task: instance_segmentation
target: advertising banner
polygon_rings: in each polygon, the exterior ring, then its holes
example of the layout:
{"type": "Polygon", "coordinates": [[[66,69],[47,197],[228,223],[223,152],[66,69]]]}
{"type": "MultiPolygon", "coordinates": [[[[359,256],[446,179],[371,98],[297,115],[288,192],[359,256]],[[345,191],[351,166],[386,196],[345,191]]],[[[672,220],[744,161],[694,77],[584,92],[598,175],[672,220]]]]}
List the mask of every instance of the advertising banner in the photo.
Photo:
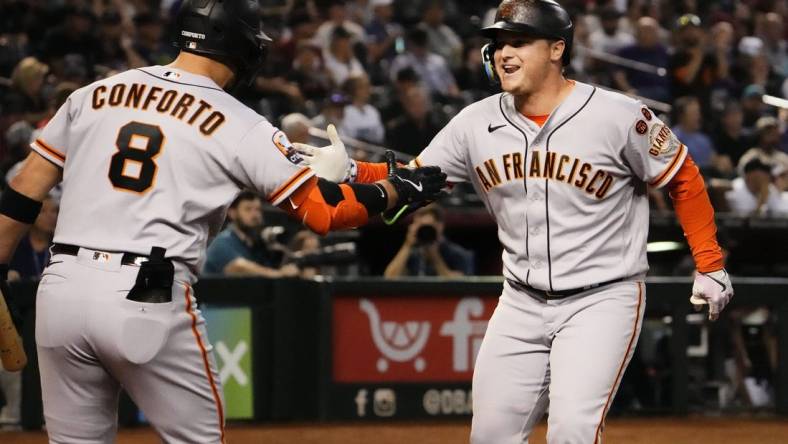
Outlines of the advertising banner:
{"type": "Polygon", "coordinates": [[[475,359],[490,317],[497,303],[497,296],[452,298],[431,296],[399,298],[391,297],[343,297],[339,294],[333,301],[332,339],[333,343],[333,383],[364,383],[395,382],[399,383],[470,382],[475,359]]]}
{"type": "Polygon", "coordinates": [[[219,375],[224,393],[226,417],[230,419],[252,419],[254,415],[254,394],[252,360],[253,352],[252,329],[251,323],[252,317],[252,311],[249,307],[221,308],[214,306],[203,307],[203,315],[206,320],[209,337],[214,349],[214,354],[219,370],[219,375]]]}

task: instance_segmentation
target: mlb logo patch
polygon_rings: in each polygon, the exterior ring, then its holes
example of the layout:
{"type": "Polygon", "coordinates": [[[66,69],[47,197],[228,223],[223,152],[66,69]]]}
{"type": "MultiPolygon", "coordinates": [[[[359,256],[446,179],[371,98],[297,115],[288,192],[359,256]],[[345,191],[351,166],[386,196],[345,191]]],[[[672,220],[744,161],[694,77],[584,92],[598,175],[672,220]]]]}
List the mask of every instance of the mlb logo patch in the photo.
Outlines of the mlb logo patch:
{"type": "Polygon", "coordinates": [[[110,261],[111,257],[110,253],[95,251],[93,254],[93,260],[96,261],[105,263],[110,261]]]}
{"type": "Polygon", "coordinates": [[[273,135],[272,140],[274,144],[283,155],[292,163],[297,165],[300,164],[303,160],[291,143],[283,131],[279,130],[273,135]]]}
{"type": "Polygon", "coordinates": [[[168,71],[164,73],[164,77],[170,79],[179,79],[181,78],[181,74],[173,71],[168,71]]]}

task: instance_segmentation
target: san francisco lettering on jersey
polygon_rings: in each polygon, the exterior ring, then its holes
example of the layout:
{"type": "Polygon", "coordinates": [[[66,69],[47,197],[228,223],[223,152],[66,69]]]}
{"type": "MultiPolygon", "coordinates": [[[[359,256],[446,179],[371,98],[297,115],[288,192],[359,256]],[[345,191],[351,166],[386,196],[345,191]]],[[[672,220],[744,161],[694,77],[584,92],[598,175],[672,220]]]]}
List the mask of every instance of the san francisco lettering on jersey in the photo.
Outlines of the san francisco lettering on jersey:
{"type": "Polygon", "coordinates": [[[223,113],[214,109],[211,104],[188,93],[172,89],[166,89],[156,86],[150,87],[146,84],[140,83],[133,83],[129,85],[121,82],[109,87],[103,84],[95,88],[92,95],[92,108],[97,111],[105,106],[132,108],[144,110],[154,110],[160,113],[169,115],[183,121],[192,126],[196,126],[203,135],[210,136],[223,125],[226,119],[223,113]]]}
{"type": "MultiPolygon", "coordinates": [[[[589,163],[565,154],[554,152],[544,152],[533,150],[527,172],[529,178],[542,178],[559,181],[573,186],[599,199],[603,199],[607,194],[615,178],[608,172],[594,167],[589,163]]],[[[524,173],[521,152],[503,154],[498,162],[493,158],[487,159],[481,165],[474,167],[484,191],[488,192],[493,188],[509,181],[523,179],[524,173]],[[502,168],[497,166],[499,161],[502,168]]]]}

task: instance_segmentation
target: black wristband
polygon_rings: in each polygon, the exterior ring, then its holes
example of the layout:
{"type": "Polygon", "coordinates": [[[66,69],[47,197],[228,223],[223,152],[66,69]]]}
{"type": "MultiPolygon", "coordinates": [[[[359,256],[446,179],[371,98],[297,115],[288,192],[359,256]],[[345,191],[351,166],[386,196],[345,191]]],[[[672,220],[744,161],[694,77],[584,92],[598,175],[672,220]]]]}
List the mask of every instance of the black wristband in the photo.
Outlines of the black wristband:
{"type": "Polygon", "coordinates": [[[4,190],[0,196],[0,214],[4,215],[21,223],[29,225],[33,223],[41,210],[42,203],[20,193],[9,186],[4,190]]]}
{"type": "Polygon", "coordinates": [[[0,264],[0,281],[7,281],[8,274],[9,270],[9,265],[7,264],[0,264]]]}

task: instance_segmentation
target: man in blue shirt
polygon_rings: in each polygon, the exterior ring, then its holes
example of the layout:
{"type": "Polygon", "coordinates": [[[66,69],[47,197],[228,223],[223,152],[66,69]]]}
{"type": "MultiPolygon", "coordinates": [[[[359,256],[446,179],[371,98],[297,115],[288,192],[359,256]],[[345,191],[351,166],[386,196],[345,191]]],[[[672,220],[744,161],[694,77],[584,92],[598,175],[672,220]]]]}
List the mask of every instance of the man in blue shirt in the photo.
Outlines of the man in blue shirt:
{"type": "Polygon", "coordinates": [[[232,276],[260,276],[273,278],[280,277],[293,277],[298,275],[299,269],[293,263],[281,267],[274,263],[272,256],[264,244],[260,236],[260,232],[263,226],[262,205],[261,199],[251,191],[242,191],[228,209],[228,218],[230,222],[227,227],[216,237],[207,250],[207,257],[203,270],[203,274],[220,274],[232,276]]]}

